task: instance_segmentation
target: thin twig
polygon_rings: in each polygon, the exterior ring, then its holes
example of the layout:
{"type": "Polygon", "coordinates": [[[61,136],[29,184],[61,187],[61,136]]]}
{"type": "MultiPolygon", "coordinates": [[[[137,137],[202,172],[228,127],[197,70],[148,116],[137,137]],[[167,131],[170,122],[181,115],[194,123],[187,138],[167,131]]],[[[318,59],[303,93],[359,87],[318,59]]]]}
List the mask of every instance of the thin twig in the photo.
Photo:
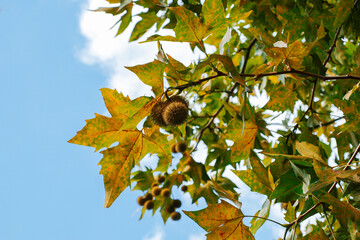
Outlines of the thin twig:
{"type": "Polygon", "coordinates": [[[165,92],[165,95],[167,95],[167,92],[174,89],[179,90],[181,92],[185,89],[189,87],[196,86],[196,85],[200,85],[202,83],[221,76],[226,76],[226,74],[222,72],[219,71],[217,74],[218,75],[210,76],[202,79],[196,80],[198,81],[191,82],[181,85],[173,87],[168,87],[165,92]]]}
{"type": "MultiPolygon", "coordinates": [[[[191,152],[195,151],[198,145],[205,130],[208,129],[218,115],[224,107],[224,102],[219,108],[212,116],[205,126],[201,129],[197,137],[197,143],[191,152]]],[[[257,40],[255,37],[250,43],[247,49],[243,66],[241,73],[242,74],[244,74],[250,53],[251,49],[257,40]]],[[[235,90],[239,85],[238,81],[237,83],[236,81],[235,83],[229,91],[229,92],[225,100],[226,104],[228,102],[231,96],[235,90]]]]}
{"type": "Polygon", "coordinates": [[[339,35],[340,31],[342,27],[342,24],[337,30],[337,31],[334,38],[333,42],[330,48],[327,52],[328,54],[326,58],[323,63],[323,66],[327,66],[326,65],[331,58],[331,54],[333,50],[336,46],[336,42],[339,35]]]}
{"type": "Polygon", "coordinates": [[[324,214],[329,227],[329,229],[332,235],[334,240],[336,240],[336,238],[332,229],[332,227],[330,223],[327,215],[324,209],[324,205],[322,202],[321,207],[322,205],[322,210],[324,214]]]}

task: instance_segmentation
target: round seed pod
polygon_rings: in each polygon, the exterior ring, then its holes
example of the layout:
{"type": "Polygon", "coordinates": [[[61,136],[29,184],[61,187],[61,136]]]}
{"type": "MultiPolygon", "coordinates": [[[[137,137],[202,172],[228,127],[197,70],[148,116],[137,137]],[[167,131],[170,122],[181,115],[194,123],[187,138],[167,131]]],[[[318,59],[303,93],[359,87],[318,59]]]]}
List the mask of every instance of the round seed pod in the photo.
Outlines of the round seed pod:
{"type": "Polygon", "coordinates": [[[180,200],[176,199],[174,201],[173,199],[172,205],[176,208],[180,208],[182,204],[182,202],[180,200]]]}
{"type": "Polygon", "coordinates": [[[178,212],[172,212],[170,215],[171,219],[175,221],[180,220],[181,216],[182,215],[178,212]]]}
{"type": "Polygon", "coordinates": [[[157,186],[153,188],[152,191],[152,195],[156,196],[160,195],[161,191],[161,188],[157,186]]]}
{"type": "Polygon", "coordinates": [[[151,185],[151,188],[153,188],[159,185],[158,184],[157,182],[153,182],[151,185]]]}
{"type": "Polygon", "coordinates": [[[181,153],[185,152],[187,148],[187,144],[184,142],[178,142],[176,145],[176,150],[177,152],[181,152],[181,153]]]}
{"type": "Polygon", "coordinates": [[[188,186],[187,185],[183,185],[181,188],[181,189],[183,192],[187,192],[188,188],[188,186]]]}
{"type": "Polygon", "coordinates": [[[186,100],[183,97],[179,96],[175,96],[170,98],[171,99],[167,101],[165,106],[162,112],[162,118],[165,124],[169,126],[177,126],[183,124],[186,120],[188,116],[188,104],[186,100]]]}
{"type": "Polygon", "coordinates": [[[137,203],[141,206],[143,206],[145,204],[146,200],[144,199],[145,198],[141,196],[137,198],[137,203]]]}
{"type": "Polygon", "coordinates": [[[165,176],[159,176],[158,178],[158,182],[161,183],[162,183],[166,180],[165,176]]]}
{"type": "Polygon", "coordinates": [[[147,193],[144,197],[144,198],[147,202],[147,200],[152,200],[153,196],[151,193],[147,193]]]}
{"type": "Polygon", "coordinates": [[[159,126],[162,127],[166,127],[167,125],[164,121],[162,115],[166,105],[168,104],[165,102],[159,102],[155,104],[151,111],[151,112],[150,116],[154,123],[159,126]]]}
{"type": "Polygon", "coordinates": [[[168,188],[164,188],[163,190],[162,188],[161,195],[163,197],[169,197],[170,195],[170,190],[168,188]]]}
{"type": "Polygon", "coordinates": [[[175,143],[171,145],[171,152],[173,153],[177,153],[176,146],[178,145],[175,143]]]}
{"type": "Polygon", "coordinates": [[[175,207],[174,206],[170,204],[171,205],[166,205],[165,207],[165,211],[170,214],[175,211],[175,207]]]}
{"type": "Polygon", "coordinates": [[[153,209],[154,205],[154,202],[151,200],[147,200],[144,205],[146,209],[151,210],[149,209],[153,209]]]}

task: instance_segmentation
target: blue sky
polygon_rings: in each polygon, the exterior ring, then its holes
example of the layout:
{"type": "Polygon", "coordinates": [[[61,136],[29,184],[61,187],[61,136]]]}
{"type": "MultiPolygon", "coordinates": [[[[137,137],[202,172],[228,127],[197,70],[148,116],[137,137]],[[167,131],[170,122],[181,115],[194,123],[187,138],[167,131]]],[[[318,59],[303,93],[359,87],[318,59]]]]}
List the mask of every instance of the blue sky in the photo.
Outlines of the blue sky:
{"type": "MultiPolygon", "coordinates": [[[[149,88],[142,85],[135,75],[122,67],[151,62],[156,55],[156,47],[152,45],[127,44],[128,36],[113,39],[114,32],[108,31],[115,19],[100,13],[93,13],[86,10],[95,6],[102,6],[106,2],[99,0],[39,0],[25,1],[1,0],[0,5],[0,49],[1,109],[0,128],[2,137],[0,141],[1,158],[0,191],[0,240],[21,240],[25,239],[48,240],[96,239],[163,240],[196,240],[205,239],[203,230],[184,215],[179,222],[169,221],[165,227],[158,213],[154,218],[147,214],[143,220],[138,221],[140,214],[135,200],[142,192],[126,190],[108,210],[104,208],[104,190],[100,168],[97,164],[102,156],[98,153],[94,153],[93,149],[67,143],[70,138],[85,125],[85,119],[93,118],[95,112],[103,115],[106,111],[99,89],[105,87],[116,88],[133,97],[148,94],[149,88]]],[[[240,183],[242,193],[243,211],[248,214],[254,214],[262,204],[263,197],[249,192],[249,189],[240,183]]],[[[257,239],[268,239],[271,235],[275,239],[279,231],[277,226],[269,222],[256,234],[257,239]]],[[[165,51],[177,59],[189,61],[188,50],[164,44],[165,51]]],[[[184,201],[184,210],[194,210],[197,206],[191,206],[188,196],[175,195],[184,201]]],[[[278,206],[272,217],[276,219],[281,216],[278,206]]],[[[200,202],[200,207],[205,207],[204,203],[200,202]]]]}

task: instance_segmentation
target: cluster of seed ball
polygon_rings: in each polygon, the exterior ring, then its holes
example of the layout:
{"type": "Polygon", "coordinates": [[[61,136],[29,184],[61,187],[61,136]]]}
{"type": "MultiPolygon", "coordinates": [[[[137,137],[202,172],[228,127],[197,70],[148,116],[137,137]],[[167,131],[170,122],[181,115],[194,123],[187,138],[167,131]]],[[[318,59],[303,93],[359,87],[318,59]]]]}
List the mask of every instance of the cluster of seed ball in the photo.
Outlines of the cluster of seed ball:
{"type": "Polygon", "coordinates": [[[155,124],[161,127],[172,126],[177,126],[183,124],[186,120],[188,116],[188,110],[189,112],[188,103],[183,96],[174,96],[163,102],[161,101],[155,104],[153,108],[152,107],[151,115],[150,115],[152,119],[155,124]]]}
{"type": "MultiPolygon", "coordinates": [[[[159,176],[157,180],[157,182],[153,182],[151,186],[151,192],[147,193],[143,196],[138,197],[137,201],[140,206],[144,206],[145,208],[149,210],[153,209],[154,205],[154,203],[153,198],[157,196],[163,196],[161,197],[166,198],[170,197],[170,189],[168,188],[163,188],[159,187],[159,184],[161,184],[166,180],[164,176],[159,176]]],[[[176,212],[176,208],[180,208],[182,204],[180,200],[176,199],[171,199],[169,204],[165,206],[165,211],[169,214],[171,219],[176,221],[180,219],[182,215],[178,212],[176,212]]]]}

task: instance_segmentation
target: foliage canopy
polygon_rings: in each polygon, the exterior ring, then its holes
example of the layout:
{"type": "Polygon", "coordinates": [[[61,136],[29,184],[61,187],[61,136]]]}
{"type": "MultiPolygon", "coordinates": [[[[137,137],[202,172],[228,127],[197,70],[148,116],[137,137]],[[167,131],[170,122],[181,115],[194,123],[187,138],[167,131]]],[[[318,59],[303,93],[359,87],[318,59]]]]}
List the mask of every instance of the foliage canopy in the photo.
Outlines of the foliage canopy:
{"type": "MultiPolygon", "coordinates": [[[[360,134],[359,86],[360,76],[360,2],[351,0],[258,0],[254,1],[242,0],[137,0],[107,0],[111,5],[95,10],[111,14],[117,19],[118,35],[131,25],[134,5],[142,7],[142,12],[136,14],[140,19],[132,30],[130,41],[137,41],[147,32],[160,31],[142,42],[157,41],[159,50],[157,59],[151,62],[127,68],[136,74],[143,83],[152,87],[154,97],[142,97],[131,99],[114,90],[103,88],[101,92],[110,117],[95,114],[95,118],[86,121],[86,126],[68,142],[93,147],[104,155],[100,163],[105,187],[105,207],[110,207],[123,190],[128,187],[148,193],[153,192],[151,207],[154,215],[158,209],[165,223],[170,216],[169,204],[174,201],[167,194],[180,188],[189,193],[194,203],[203,197],[209,206],[201,211],[183,212],[206,230],[208,239],[254,239],[254,234],[268,218],[271,207],[276,203],[281,203],[286,224],[280,224],[286,230],[284,238],[299,239],[360,239],[360,171],[358,157],[360,134]],[[159,106],[180,93],[189,102],[188,117],[185,123],[178,126],[157,126],[150,117],[155,106],[159,106]],[[262,207],[251,220],[251,226],[244,225],[241,204],[238,200],[239,192],[224,170],[230,170],[254,191],[267,197],[262,207]],[[161,46],[161,41],[188,42],[193,50],[198,49],[205,56],[187,66],[165,53],[161,46]],[[157,154],[158,160],[156,169],[135,168],[147,154],[157,154]],[[200,141],[207,145],[207,158],[202,162],[192,157],[200,141]],[[304,233],[300,231],[299,222],[317,213],[321,214],[316,224],[308,224],[304,233]],[[181,151],[172,145],[177,142],[186,143],[187,148],[183,146],[181,151]],[[255,99],[261,94],[267,94],[267,103],[255,99]],[[160,29],[172,30],[174,35],[161,35],[160,29]],[[172,162],[176,153],[183,157],[176,164],[172,162]],[[163,190],[153,191],[154,186],[163,190]]],[[[144,204],[141,218],[147,209],[144,204]]]]}

